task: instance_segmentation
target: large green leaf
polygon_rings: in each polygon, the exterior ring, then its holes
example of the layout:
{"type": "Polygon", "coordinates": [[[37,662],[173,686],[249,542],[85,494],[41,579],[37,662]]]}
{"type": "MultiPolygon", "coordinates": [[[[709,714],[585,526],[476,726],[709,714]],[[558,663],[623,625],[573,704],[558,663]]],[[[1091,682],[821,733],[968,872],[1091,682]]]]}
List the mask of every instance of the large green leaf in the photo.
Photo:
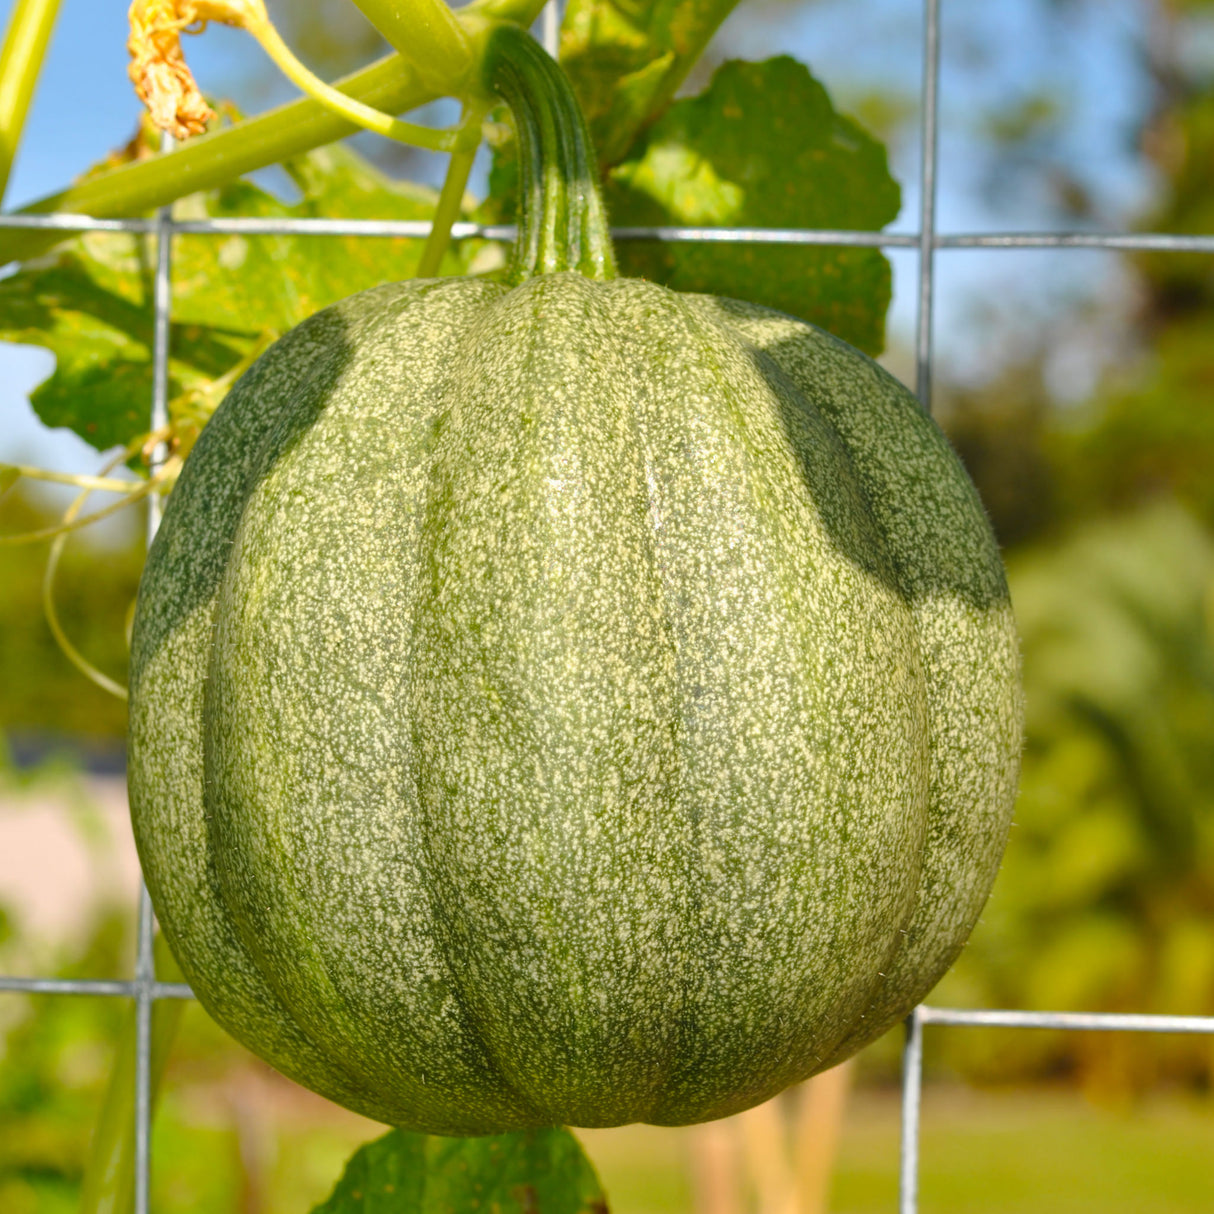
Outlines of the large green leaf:
{"type": "MultiPolygon", "coordinates": [[[[608,209],[614,225],[752,226],[879,230],[897,216],[901,192],[889,172],[884,147],[850,119],[836,112],[825,89],[794,59],[783,56],[760,63],[733,61],[721,65],[704,94],[676,102],[606,179],[608,209]]],[[[888,260],[876,249],[733,243],[667,243],[622,241],[618,249],[622,272],[659,281],[675,289],[745,299],[803,317],[872,354],[881,350],[892,279],[888,260]]]]}
{"type": "MultiPolygon", "coordinates": [[[[32,393],[32,404],[44,423],[71,428],[100,450],[125,443],[146,430],[151,390],[153,237],[91,232],[62,244],[0,283],[0,339],[43,346],[56,354],[55,372],[32,393]]],[[[421,248],[421,240],[306,236],[181,235],[174,240],[170,396],[200,391],[240,363],[264,336],[282,332],[330,302],[382,281],[413,276],[421,248]]],[[[311,153],[287,166],[302,196],[291,205],[249,182],[239,181],[213,192],[184,199],[175,210],[178,218],[237,216],[426,219],[433,213],[434,193],[428,189],[389,180],[347,148],[336,146],[311,153]]],[[[458,273],[464,268],[459,253],[449,253],[443,270],[458,273]]]]}
{"type": "Polygon", "coordinates": [[[665,108],[723,19],[732,11],[738,0],[570,0],[563,18],[560,59],[569,74],[590,125],[601,165],[613,165],[625,155],[641,127],[665,108]]]}
{"type": "Polygon", "coordinates": [[[464,1214],[468,1211],[485,1211],[494,1214],[606,1214],[607,1207],[598,1179],[573,1135],[561,1128],[475,1138],[445,1138],[396,1130],[362,1147],[352,1158],[332,1195],[312,1214],[464,1214]]]}

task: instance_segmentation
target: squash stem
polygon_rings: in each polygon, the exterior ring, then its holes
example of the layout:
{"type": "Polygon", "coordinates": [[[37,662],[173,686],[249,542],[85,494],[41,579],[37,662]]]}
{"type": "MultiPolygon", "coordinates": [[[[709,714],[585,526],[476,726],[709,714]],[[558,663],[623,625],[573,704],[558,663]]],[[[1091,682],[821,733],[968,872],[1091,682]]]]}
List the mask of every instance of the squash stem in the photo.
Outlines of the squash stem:
{"type": "Polygon", "coordinates": [[[555,61],[524,31],[513,25],[498,25],[488,33],[483,62],[485,85],[505,100],[513,116],[517,139],[520,196],[518,232],[511,273],[514,282],[539,274],[574,270],[592,279],[606,280],[615,277],[616,267],[588,129],[568,79],[555,61]]]}

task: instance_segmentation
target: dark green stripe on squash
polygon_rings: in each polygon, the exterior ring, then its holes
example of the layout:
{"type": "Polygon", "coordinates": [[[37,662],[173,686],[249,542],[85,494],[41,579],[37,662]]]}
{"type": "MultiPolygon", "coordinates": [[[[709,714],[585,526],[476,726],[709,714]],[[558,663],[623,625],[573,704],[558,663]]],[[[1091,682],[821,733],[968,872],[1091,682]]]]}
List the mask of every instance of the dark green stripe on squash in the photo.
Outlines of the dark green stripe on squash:
{"type": "MultiPolygon", "coordinates": [[[[864,356],[806,324],[764,309],[607,277],[594,256],[587,273],[527,271],[516,288],[465,278],[382,286],[323,311],[282,339],[241,380],[199,439],[171,499],[140,588],[133,656],[129,779],[136,836],[157,915],[187,977],[214,1018],[278,1069],[331,1098],[385,1122],[431,1132],[473,1135],[547,1124],[683,1123],[735,1113],[853,1052],[894,1023],[940,978],[976,921],[1004,847],[1021,736],[1016,644],[998,552],[972,486],[938,430],[903,388],[864,356]]],[[[570,266],[607,238],[594,210],[563,227],[570,266]]]]}

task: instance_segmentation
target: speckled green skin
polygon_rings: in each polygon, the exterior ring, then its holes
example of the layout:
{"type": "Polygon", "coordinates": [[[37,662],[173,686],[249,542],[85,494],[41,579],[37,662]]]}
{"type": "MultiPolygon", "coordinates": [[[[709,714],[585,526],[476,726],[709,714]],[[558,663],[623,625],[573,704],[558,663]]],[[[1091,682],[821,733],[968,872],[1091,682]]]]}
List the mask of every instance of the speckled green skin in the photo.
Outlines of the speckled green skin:
{"type": "Polygon", "coordinates": [[[170,502],[144,576],[134,628],[129,781],[136,837],[156,912],[183,970],[210,1014],[253,1050],[307,1087],[383,1122],[444,1134],[476,1134],[547,1124],[687,1123],[732,1114],[847,1056],[890,1027],[933,986],[961,947],[987,895],[1006,839],[1021,741],[1017,651],[1000,560],[977,495],[939,431],[899,383],[853,349],[800,322],[758,307],[567,273],[537,277],[513,289],[469,278],[382,286],[327,309],[283,338],[242,379],[201,436],[170,502]]]}

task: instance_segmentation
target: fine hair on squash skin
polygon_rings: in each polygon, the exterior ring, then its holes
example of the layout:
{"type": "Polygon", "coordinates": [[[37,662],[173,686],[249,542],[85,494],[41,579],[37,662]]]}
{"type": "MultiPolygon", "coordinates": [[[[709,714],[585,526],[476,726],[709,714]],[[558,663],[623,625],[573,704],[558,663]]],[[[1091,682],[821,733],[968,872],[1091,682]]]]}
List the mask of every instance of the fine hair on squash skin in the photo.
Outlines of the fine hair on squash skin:
{"type": "Polygon", "coordinates": [[[810,325],[767,309],[616,278],[586,132],[564,76],[521,32],[505,26],[486,68],[524,132],[520,233],[510,280],[438,279],[383,285],[320,312],[270,348],[238,383],[198,440],[171,498],[142,582],[133,641],[129,780],[136,837],[157,916],[187,978],[212,1016],[277,1069],[344,1105],[390,1124],[442,1134],[484,1134],[542,1125],[684,1124],[733,1114],[852,1054],[900,1019],[939,980],[977,920],[1007,838],[1022,722],[1016,642],[999,555],[982,507],[955,454],[909,392],[868,358],[810,325]]]}

